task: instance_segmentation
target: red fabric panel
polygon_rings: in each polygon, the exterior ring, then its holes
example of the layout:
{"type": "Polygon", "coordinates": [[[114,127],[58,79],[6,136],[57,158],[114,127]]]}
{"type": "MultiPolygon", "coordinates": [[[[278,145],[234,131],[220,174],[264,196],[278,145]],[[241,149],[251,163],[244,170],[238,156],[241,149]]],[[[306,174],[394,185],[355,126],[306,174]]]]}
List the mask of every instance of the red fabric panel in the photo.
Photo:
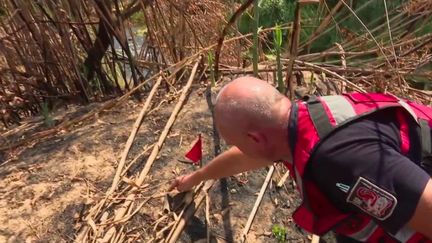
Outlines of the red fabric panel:
{"type": "Polygon", "coordinates": [[[298,108],[298,134],[297,141],[294,153],[294,165],[301,176],[303,176],[306,165],[310,157],[310,153],[312,149],[319,140],[319,137],[317,132],[310,117],[307,107],[304,103],[299,103],[298,108]]]}
{"type": "Polygon", "coordinates": [[[429,125],[432,126],[432,107],[430,107],[418,104],[408,101],[406,102],[411,106],[418,117],[422,119],[429,120],[429,125]]]}
{"type": "Polygon", "coordinates": [[[318,188],[313,182],[306,180],[304,183],[305,190],[307,197],[311,202],[309,206],[314,213],[316,221],[316,223],[314,226],[314,233],[319,234],[319,235],[325,233],[332,228],[339,222],[347,218],[351,214],[343,214],[336,208],[333,205],[328,199],[318,188]]]}
{"type": "Polygon", "coordinates": [[[345,221],[345,223],[338,227],[335,231],[340,234],[345,235],[351,235],[360,231],[364,229],[372,220],[371,218],[361,214],[357,214],[356,216],[349,220],[345,221]]]}
{"type": "Polygon", "coordinates": [[[347,99],[353,106],[356,113],[360,115],[361,114],[375,110],[381,108],[391,106],[399,106],[398,101],[399,100],[395,97],[390,95],[380,94],[369,94],[355,93],[351,93],[349,94],[345,94],[345,96],[349,99],[347,99]]]}
{"type": "Polygon", "coordinates": [[[369,102],[373,103],[382,102],[389,102],[393,103],[394,102],[398,102],[399,100],[398,98],[394,96],[389,94],[377,93],[364,93],[352,92],[354,93],[344,94],[345,95],[349,97],[355,102],[369,102]]]}
{"type": "Polygon", "coordinates": [[[400,125],[400,129],[401,147],[401,153],[403,154],[407,154],[409,151],[410,146],[409,127],[407,120],[407,114],[401,110],[397,110],[396,116],[400,125]]]}
{"type": "Polygon", "coordinates": [[[425,236],[419,233],[417,233],[413,235],[406,243],[432,243],[432,240],[427,239],[425,236]]]}
{"type": "Polygon", "coordinates": [[[303,229],[309,232],[314,233],[314,225],[315,220],[313,214],[303,205],[304,203],[301,204],[299,208],[296,209],[292,217],[295,223],[297,224],[303,229]]]}

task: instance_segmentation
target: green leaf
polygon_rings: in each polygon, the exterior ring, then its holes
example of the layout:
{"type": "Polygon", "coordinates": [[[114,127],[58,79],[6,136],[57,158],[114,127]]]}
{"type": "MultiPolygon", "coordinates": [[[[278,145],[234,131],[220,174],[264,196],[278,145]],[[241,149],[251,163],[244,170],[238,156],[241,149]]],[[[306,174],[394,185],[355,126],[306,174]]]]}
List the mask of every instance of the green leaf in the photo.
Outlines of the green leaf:
{"type": "Polygon", "coordinates": [[[282,41],[283,37],[282,35],[282,31],[279,24],[278,26],[277,24],[275,31],[275,45],[278,49],[279,48],[282,46],[282,41]]]}
{"type": "Polygon", "coordinates": [[[212,51],[209,51],[208,54],[207,58],[208,64],[210,71],[211,87],[215,87],[215,76],[213,64],[214,62],[214,56],[212,51]]]}
{"type": "Polygon", "coordinates": [[[272,228],[272,232],[273,236],[277,239],[278,242],[285,242],[286,240],[287,230],[283,227],[279,225],[273,225],[272,228]]]}

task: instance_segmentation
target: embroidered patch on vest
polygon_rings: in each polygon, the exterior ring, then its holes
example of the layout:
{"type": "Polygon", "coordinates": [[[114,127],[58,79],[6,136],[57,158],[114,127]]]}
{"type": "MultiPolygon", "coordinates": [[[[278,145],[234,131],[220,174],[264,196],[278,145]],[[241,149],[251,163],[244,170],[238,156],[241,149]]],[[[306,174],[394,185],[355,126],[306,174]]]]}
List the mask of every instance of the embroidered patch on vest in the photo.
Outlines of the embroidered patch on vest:
{"type": "Polygon", "coordinates": [[[357,181],[355,185],[352,189],[346,201],[353,204],[370,215],[380,220],[384,220],[388,218],[393,212],[397,204],[397,199],[393,195],[362,177],[360,177],[357,181]]]}

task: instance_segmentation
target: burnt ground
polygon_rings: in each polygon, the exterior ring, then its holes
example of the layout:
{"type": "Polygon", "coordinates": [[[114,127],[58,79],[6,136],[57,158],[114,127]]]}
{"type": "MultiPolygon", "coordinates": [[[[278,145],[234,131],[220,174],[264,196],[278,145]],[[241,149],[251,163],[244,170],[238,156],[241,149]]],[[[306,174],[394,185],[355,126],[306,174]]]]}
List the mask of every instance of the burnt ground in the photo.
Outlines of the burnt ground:
{"type": "MultiPolygon", "coordinates": [[[[0,237],[0,242],[72,242],[83,223],[83,218],[91,206],[102,197],[111,184],[122,151],[142,104],[132,99],[98,115],[50,138],[4,153],[0,167],[0,237]]],[[[195,86],[177,119],[151,171],[149,180],[153,193],[167,189],[169,181],[179,174],[185,174],[197,168],[192,165],[175,161],[186,152],[199,133],[203,135],[204,161],[210,160],[214,155],[213,132],[211,114],[206,101],[204,87],[195,86]]],[[[267,173],[267,168],[220,180],[211,190],[210,218],[212,234],[218,242],[238,242],[242,231],[267,173]]],[[[256,216],[246,242],[278,242],[272,234],[272,226],[281,224],[286,230],[288,242],[310,242],[310,236],[304,233],[293,224],[291,214],[299,202],[291,181],[287,180],[283,188],[277,189],[276,184],[285,172],[283,166],[278,166],[256,216]]],[[[155,142],[160,134],[176,102],[172,100],[165,103],[145,118],[129,155],[129,161],[141,152],[146,146],[155,142]]],[[[141,236],[136,242],[144,242],[150,238],[149,230],[163,209],[163,202],[156,198],[142,208],[140,212],[131,219],[131,224],[146,229],[139,232],[141,236]]],[[[180,242],[197,242],[206,238],[204,207],[201,208],[189,223],[181,238],[180,242]]],[[[2,134],[2,141],[10,141],[37,130],[48,129],[42,118],[38,117],[26,121],[19,127],[2,134]]],[[[86,107],[71,107],[54,112],[53,118],[60,121],[80,116],[103,104],[93,104],[86,107]]],[[[143,157],[136,165],[131,167],[130,175],[139,172],[143,167],[147,157],[143,157]]],[[[166,96],[159,94],[156,104],[166,96]]],[[[226,148],[222,141],[222,149],[226,148]]]]}

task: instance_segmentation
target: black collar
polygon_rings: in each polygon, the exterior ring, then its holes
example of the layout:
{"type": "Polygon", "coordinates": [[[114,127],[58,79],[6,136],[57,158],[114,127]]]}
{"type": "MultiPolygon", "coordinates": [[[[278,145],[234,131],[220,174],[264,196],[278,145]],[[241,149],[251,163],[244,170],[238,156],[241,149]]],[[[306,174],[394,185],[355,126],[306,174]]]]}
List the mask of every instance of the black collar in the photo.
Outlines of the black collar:
{"type": "Polygon", "coordinates": [[[288,131],[288,140],[291,151],[292,161],[293,159],[292,164],[294,160],[294,153],[297,140],[297,133],[298,113],[298,106],[296,102],[293,102],[292,105],[290,114],[289,118],[288,131]]]}

